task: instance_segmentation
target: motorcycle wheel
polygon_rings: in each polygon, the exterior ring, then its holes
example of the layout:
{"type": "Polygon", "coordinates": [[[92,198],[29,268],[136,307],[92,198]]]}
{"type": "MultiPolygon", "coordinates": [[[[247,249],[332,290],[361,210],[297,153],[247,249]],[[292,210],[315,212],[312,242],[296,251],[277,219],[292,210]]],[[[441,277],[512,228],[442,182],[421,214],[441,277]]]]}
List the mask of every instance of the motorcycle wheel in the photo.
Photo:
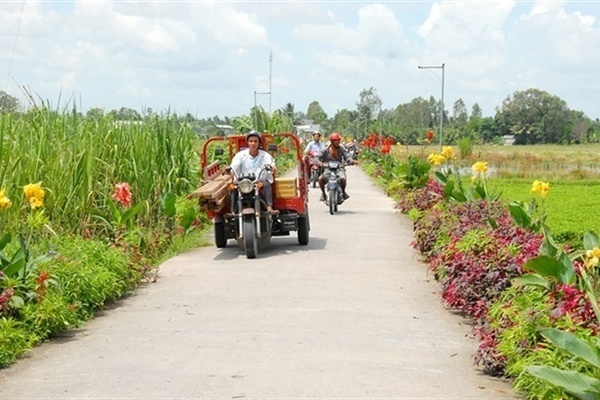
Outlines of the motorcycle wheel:
{"type": "Polygon", "coordinates": [[[215,244],[217,248],[223,248],[227,246],[227,239],[225,235],[225,223],[223,222],[215,222],[214,225],[214,230],[215,244]]]}
{"type": "Polygon", "coordinates": [[[244,250],[246,255],[248,259],[252,259],[256,258],[258,250],[258,245],[256,235],[256,230],[255,223],[253,215],[244,216],[243,225],[243,236],[244,250]]]}
{"type": "Polygon", "coordinates": [[[307,211],[306,215],[302,215],[298,217],[298,241],[300,245],[307,245],[309,241],[309,220],[308,213],[307,211]]]}
{"type": "Polygon", "coordinates": [[[328,201],[330,214],[333,215],[334,213],[337,209],[337,191],[333,189],[331,189],[330,191],[329,189],[328,201]]]}

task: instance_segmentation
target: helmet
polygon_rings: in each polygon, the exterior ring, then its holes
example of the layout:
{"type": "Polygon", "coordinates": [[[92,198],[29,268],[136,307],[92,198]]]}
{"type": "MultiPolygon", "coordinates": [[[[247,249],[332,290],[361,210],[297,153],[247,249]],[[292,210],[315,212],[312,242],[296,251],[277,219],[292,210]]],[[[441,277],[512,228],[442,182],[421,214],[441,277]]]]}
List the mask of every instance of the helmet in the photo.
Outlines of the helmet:
{"type": "Polygon", "coordinates": [[[339,133],[338,132],[334,132],[330,134],[329,139],[330,141],[335,140],[341,140],[341,137],[339,133]]]}
{"type": "Polygon", "coordinates": [[[262,139],[260,133],[255,130],[251,130],[246,136],[246,141],[248,141],[251,136],[254,136],[258,138],[259,140],[259,144],[262,144],[262,139]]]}
{"type": "Polygon", "coordinates": [[[316,135],[321,136],[321,133],[317,130],[313,132],[312,135],[314,136],[316,135]]]}

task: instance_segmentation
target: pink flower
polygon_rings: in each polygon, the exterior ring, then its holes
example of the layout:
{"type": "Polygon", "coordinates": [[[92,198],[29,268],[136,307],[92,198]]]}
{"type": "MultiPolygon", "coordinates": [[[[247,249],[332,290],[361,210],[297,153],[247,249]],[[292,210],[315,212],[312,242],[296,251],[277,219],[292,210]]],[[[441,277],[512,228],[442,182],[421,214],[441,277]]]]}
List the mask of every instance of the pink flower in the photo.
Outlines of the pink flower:
{"type": "Polygon", "coordinates": [[[129,184],[125,182],[115,184],[115,189],[113,193],[112,198],[119,202],[123,207],[127,208],[131,206],[132,196],[131,190],[129,184]]]}

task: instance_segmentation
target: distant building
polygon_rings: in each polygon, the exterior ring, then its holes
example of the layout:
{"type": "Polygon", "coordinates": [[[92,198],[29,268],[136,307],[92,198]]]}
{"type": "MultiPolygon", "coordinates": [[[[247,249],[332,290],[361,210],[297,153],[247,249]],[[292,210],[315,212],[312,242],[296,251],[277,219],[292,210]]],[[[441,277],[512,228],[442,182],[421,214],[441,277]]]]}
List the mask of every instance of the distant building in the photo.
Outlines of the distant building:
{"type": "Polygon", "coordinates": [[[220,136],[227,136],[232,134],[235,133],[235,129],[233,126],[227,125],[216,125],[218,132],[217,134],[220,136]]]}
{"type": "Polygon", "coordinates": [[[502,137],[504,141],[504,145],[513,145],[515,141],[515,135],[503,135],[502,137]]]}
{"type": "Polygon", "coordinates": [[[311,136],[314,131],[320,131],[320,125],[314,123],[310,120],[302,120],[300,125],[295,125],[294,130],[297,136],[307,140],[311,140],[311,136]]]}

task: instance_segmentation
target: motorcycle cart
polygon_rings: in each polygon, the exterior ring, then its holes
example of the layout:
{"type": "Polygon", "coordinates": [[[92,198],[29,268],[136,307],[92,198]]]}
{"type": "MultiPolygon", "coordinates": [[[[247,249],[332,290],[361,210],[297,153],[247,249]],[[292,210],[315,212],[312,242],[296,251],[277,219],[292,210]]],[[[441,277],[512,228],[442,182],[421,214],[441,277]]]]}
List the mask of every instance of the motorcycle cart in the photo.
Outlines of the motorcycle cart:
{"type": "Polygon", "coordinates": [[[229,239],[235,239],[244,249],[247,258],[256,258],[259,246],[269,245],[272,236],[289,236],[292,231],[296,231],[299,245],[308,245],[310,226],[308,209],[307,176],[306,166],[303,160],[303,151],[299,139],[292,133],[262,134],[262,148],[270,153],[275,158],[278,170],[272,186],[274,208],[279,213],[270,213],[256,201],[257,206],[249,212],[245,207],[243,212],[232,205],[231,190],[238,190],[228,172],[228,167],[233,157],[238,151],[247,147],[245,135],[237,135],[225,137],[211,137],[204,143],[201,154],[201,165],[204,184],[191,196],[198,197],[200,206],[205,210],[209,218],[213,221],[216,247],[222,248],[227,246],[229,239]]]}

